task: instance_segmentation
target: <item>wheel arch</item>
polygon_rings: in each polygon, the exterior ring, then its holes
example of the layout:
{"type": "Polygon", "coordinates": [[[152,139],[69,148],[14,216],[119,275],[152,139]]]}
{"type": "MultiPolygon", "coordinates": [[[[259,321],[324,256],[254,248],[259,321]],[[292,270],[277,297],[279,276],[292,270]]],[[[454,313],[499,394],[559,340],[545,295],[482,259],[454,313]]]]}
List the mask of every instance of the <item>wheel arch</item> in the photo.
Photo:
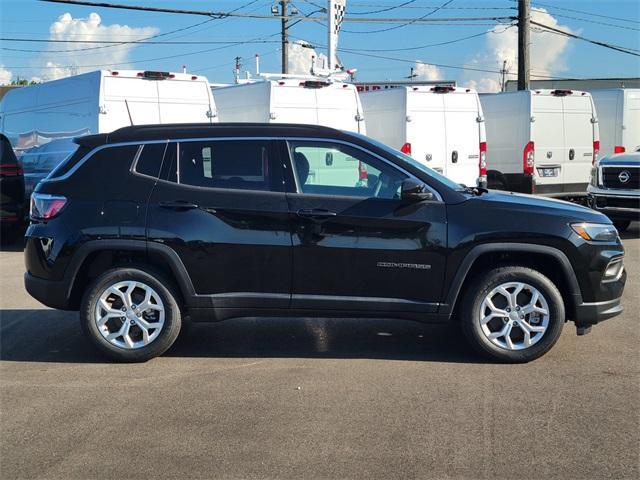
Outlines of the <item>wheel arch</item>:
{"type": "Polygon", "coordinates": [[[487,268],[493,268],[506,265],[518,265],[533,268],[546,276],[557,286],[561,293],[564,301],[567,318],[573,319],[576,305],[582,304],[582,296],[579,284],[570,262],[566,255],[558,249],[551,246],[511,243],[496,243],[479,245],[471,249],[461,263],[449,287],[445,303],[440,306],[440,314],[451,316],[455,314],[461,302],[465,287],[480,273],[487,268]]]}
{"type": "Polygon", "coordinates": [[[184,302],[195,294],[195,290],[185,267],[177,253],[166,245],[155,244],[140,240],[94,240],[86,243],[78,250],[67,270],[65,276],[68,280],[68,303],[74,310],[79,306],[84,290],[89,281],[107,269],[117,266],[148,266],[164,274],[176,284],[184,302]]]}

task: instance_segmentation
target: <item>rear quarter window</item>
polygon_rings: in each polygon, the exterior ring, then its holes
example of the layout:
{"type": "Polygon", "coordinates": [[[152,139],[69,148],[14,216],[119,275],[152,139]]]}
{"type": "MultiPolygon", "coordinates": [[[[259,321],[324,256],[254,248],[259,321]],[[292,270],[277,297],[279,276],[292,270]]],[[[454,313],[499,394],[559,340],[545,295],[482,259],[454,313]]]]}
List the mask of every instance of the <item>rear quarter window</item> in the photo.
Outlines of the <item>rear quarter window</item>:
{"type": "Polygon", "coordinates": [[[92,150],[88,147],[84,146],[79,146],[76,150],[72,152],[52,170],[48,177],[50,179],[54,178],[58,178],[63,176],[67,173],[84,157],[92,150]]]}
{"type": "Polygon", "coordinates": [[[147,144],[143,145],[142,150],[139,156],[134,169],[135,172],[144,175],[156,178],[158,177],[162,163],[163,157],[168,144],[166,143],[147,144]]]}

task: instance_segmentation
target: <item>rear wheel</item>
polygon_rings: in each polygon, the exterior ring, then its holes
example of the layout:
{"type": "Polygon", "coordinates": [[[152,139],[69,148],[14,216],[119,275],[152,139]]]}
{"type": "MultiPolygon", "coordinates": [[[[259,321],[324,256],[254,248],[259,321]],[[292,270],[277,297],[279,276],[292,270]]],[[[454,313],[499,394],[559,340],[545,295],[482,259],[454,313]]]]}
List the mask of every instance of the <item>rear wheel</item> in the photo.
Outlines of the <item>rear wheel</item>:
{"type": "Polygon", "coordinates": [[[561,333],[565,319],[564,306],[561,295],[553,282],[539,272],[529,268],[517,266],[507,266],[494,269],[476,278],[470,286],[463,301],[461,321],[463,332],[471,344],[478,352],[495,360],[510,363],[519,363],[531,361],[545,354],[557,341],[561,333]]]}
{"type": "Polygon", "coordinates": [[[181,324],[181,314],[174,288],[161,275],[136,268],[118,268],[106,272],[99,277],[89,286],[84,295],[80,313],[81,326],[88,337],[100,351],[116,361],[129,362],[143,362],[162,354],[172,345],[180,332],[181,324]]]}

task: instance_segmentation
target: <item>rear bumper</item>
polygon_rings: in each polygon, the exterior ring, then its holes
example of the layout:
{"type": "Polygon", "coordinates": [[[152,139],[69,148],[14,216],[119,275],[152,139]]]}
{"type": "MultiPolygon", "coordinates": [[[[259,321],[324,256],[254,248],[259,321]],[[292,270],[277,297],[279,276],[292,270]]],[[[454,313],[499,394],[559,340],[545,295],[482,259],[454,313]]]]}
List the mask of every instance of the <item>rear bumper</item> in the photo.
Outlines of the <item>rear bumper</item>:
{"type": "Polygon", "coordinates": [[[53,281],[36,277],[27,272],[24,275],[24,282],[27,292],[34,298],[43,304],[52,308],[66,310],[70,309],[69,304],[69,284],[65,281],[53,281]]]}

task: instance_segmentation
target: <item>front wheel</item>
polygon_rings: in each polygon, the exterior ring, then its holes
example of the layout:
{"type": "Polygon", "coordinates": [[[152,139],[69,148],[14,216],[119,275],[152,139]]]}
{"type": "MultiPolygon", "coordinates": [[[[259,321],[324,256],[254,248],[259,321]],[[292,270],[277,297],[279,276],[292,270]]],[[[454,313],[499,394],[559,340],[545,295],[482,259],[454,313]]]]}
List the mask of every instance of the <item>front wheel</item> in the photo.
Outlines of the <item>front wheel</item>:
{"type": "Polygon", "coordinates": [[[86,291],[83,298],[80,313],[81,326],[85,334],[100,351],[114,360],[124,362],[143,362],[162,354],[174,343],[180,331],[181,325],[181,314],[172,285],[159,274],[136,268],[116,268],[106,272],[93,281],[86,291]]]}
{"type": "Polygon", "coordinates": [[[463,300],[461,323],[465,335],[473,347],[482,354],[494,360],[509,363],[524,363],[538,358],[551,349],[560,336],[565,320],[564,304],[560,293],[553,282],[536,270],[518,266],[507,266],[494,269],[476,278],[470,286],[463,300]]]}

